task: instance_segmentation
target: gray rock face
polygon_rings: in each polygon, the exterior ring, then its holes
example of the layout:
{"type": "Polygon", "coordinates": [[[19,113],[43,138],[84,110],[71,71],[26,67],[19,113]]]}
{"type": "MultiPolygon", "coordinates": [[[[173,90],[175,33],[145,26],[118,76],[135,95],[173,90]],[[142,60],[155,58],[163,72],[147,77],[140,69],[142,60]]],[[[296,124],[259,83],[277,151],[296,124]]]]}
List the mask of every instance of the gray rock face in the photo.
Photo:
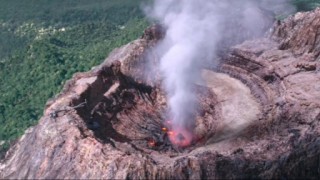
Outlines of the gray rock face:
{"type": "Polygon", "coordinates": [[[156,69],[148,72],[148,65],[154,65],[158,61],[156,55],[152,54],[152,49],[157,40],[161,38],[161,29],[154,27],[148,29],[143,37],[114,51],[104,63],[87,73],[79,73],[67,82],[63,90],[55,99],[48,101],[44,113],[38,125],[27,130],[25,134],[8,152],[5,159],[0,163],[0,178],[69,178],[76,179],[81,178],[126,179],[163,179],[167,178],[182,179],[277,178],[305,178],[318,179],[320,175],[320,76],[319,43],[320,8],[312,12],[299,13],[274,26],[273,31],[268,37],[247,41],[231,48],[230,52],[222,57],[219,67],[214,70],[210,69],[203,70],[204,83],[195,82],[194,88],[199,100],[199,109],[196,116],[195,139],[191,146],[183,149],[173,146],[168,139],[165,121],[166,101],[156,69]]]}

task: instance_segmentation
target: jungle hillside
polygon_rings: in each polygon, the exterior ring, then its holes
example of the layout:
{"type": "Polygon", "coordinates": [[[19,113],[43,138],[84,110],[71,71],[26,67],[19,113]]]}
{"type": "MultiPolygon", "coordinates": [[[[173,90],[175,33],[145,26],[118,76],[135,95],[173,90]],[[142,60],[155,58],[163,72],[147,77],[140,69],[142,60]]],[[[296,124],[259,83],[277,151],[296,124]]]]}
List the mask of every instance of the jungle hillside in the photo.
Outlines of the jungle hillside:
{"type": "Polygon", "coordinates": [[[137,0],[59,0],[0,0],[0,108],[0,151],[7,149],[11,142],[20,136],[29,127],[36,124],[43,111],[44,106],[47,100],[59,92],[66,80],[70,79],[74,73],[86,71],[102,62],[113,49],[140,37],[147,25],[140,7],[141,1],[137,0]]]}

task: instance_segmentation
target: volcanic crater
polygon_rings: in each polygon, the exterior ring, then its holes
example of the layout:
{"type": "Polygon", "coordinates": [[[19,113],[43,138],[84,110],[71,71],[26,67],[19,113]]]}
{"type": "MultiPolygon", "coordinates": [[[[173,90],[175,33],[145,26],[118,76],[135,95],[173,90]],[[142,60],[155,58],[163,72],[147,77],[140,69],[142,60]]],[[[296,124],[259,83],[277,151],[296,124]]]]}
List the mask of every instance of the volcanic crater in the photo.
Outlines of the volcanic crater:
{"type": "Polygon", "coordinates": [[[258,178],[319,177],[320,159],[320,88],[317,82],[320,82],[320,70],[319,54],[320,34],[316,33],[320,25],[320,8],[315,11],[297,14],[275,24],[270,33],[259,39],[254,39],[232,47],[224,56],[219,57],[219,64],[213,68],[202,67],[202,80],[194,83],[193,87],[198,99],[198,107],[194,117],[196,121],[192,128],[194,134],[190,146],[180,147],[170,141],[171,130],[170,121],[166,116],[167,108],[166,96],[161,86],[162,81],[157,68],[158,58],[152,49],[162,37],[164,31],[158,26],[152,26],[146,30],[142,38],[113,51],[104,63],[88,72],[75,74],[66,84],[61,93],[47,102],[44,114],[38,125],[27,130],[25,134],[8,152],[5,159],[0,163],[0,178],[88,178],[121,179],[187,178],[193,179],[230,178],[258,178]]]}

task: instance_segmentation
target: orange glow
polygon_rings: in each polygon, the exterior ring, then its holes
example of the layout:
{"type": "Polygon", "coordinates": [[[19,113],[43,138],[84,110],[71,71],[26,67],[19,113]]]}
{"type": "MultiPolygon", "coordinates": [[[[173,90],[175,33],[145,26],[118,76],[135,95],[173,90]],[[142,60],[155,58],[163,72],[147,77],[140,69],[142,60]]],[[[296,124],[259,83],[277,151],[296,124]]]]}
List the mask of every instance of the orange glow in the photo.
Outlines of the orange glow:
{"type": "Polygon", "coordinates": [[[173,131],[170,131],[168,132],[169,138],[172,144],[182,147],[185,147],[190,145],[193,139],[193,137],[191,133],[185,129],[181,128],[178,128],[173,131]]]}
{"type": "Polygon", "coordinates": [[[155,140],[151,139],[153,140],[149,140],[148,145],[151,147],[155,147],[156,143],[155,140]]]}
{"type": "Polygon", "coordinates": [[[167,134],[170,141],[173,145],[181,147],[186,147],[190,145],[194,139],[193,132],[183,127],[179,127],[173,126],[173,124],[171,120],[167,120],[163,122],[165,127],[162,128],[162,131],[167,134]]]}
{"type": "Polygon", "coordinates": [[[168,135],[170,136],[174,135],[174,132],[172,131],[168,131],[168,135]]]}
{"type": "Polygon", "coordinates": [[[167,128],[163,127],[162,130],[163,132],[167,132],[169,130],[167,128]]]}

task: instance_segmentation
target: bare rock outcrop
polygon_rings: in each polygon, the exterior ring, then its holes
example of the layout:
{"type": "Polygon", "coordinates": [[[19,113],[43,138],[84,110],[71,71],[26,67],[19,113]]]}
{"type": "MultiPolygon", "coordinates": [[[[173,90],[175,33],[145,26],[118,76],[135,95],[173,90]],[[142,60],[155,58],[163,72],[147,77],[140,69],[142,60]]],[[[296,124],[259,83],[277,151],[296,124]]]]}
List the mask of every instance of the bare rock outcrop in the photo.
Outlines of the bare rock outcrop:
{"type": "Polygon", "coordinates": [[[214,69],[204,69],[202,73],[204,82],[195,82],[194,86],[199,102],[199,109],[196,115],[195,133],[197,137],[190,146],[182,149],[173,145],[169,141],[165,114],[166,108],[166,100],[160,85],[161,81],[156,71],[147,71],[150,66],[157,63],[157,56],[151,52],[156,40],[161,39],[162,30],[154,26],[147,30],[142,38],[115,50],[104,63],[89,72],[76,74],[66,84],[63,90],[56,98],[49,100],[39,124],[27,130],[25,134],[7,153],[6,157],[0,164],[0,178],[34,178],[111,179],[183,179],[187,179],[274,178],[305,178],[318,179],[320,175],[320,82],[319,40],[320,8],[312,12],[300,13],[274,25],[273,32],[266,37],[247,41],[231,48],[230,52],[222,57],[219,66],[214,69]]]}

